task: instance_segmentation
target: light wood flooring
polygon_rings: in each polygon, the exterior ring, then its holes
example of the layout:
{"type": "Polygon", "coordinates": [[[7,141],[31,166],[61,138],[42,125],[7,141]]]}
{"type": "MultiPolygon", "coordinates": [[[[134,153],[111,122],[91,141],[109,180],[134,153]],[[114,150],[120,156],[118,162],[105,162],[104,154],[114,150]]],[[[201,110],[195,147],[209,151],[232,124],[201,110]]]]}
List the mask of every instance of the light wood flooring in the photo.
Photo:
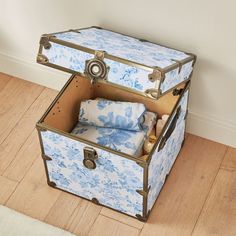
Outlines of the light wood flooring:
{"type": "Polygon", "coordinates": [[[80,198],[49,187],[46,182],[43,164],[40,154],[40,149],[35,124],[56,95],[56,91],[22,80],[0,73],[0,203],[25,214],[79,235],[88,235],[111,236],[118,235],[131,236],[135,235],[147,236],[178,235],[183,236],[192,235],[196,236],[215,235],[236,236],[236,149],[192,135],[188,134],[185,144],[157,201],[147,223],[143,223],[132,218],[89,202],[80,198]]]}

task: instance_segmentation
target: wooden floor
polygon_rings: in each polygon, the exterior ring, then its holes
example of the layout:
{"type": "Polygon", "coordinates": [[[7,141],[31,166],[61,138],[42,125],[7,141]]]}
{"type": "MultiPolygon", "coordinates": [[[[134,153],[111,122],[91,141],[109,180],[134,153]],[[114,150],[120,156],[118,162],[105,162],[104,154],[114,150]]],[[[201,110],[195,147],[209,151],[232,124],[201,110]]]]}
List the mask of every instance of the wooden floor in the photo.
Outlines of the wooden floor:
{"type": "Polygon", "coordinates": [[[198,236],[211,235],[236,236],[236,149],[192,135],[187,135],[185,145],[180,154],[146,224],[124,215],[55,189],[48,187],[40,154],[39,144],[35,128],[35,124],[57,93],[50,89],[18,79],[0,73],[0,203],[25,214],[80,235],[94,235],[105,236],[122,235],[135,236],[190,235],[198,236]]]}

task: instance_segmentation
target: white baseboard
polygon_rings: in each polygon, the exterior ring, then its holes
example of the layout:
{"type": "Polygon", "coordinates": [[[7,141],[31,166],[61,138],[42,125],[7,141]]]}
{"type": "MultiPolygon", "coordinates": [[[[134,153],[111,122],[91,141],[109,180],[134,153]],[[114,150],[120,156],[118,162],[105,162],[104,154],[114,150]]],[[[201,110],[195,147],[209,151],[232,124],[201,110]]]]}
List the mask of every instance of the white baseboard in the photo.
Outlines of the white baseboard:
{"type": "Polygon", "coordinates": [[[0,72],[1,72],[32,82],[48,87],[53,89],[60,90],[66,82],[70,76],[70,74],[58,71],[54,69],[40,65],[35,62],[31,62],[13,57],[3,53],[0,53],[0,72]]]}
{"type": "MultiPolygon", "coordinates": [[[[36,63],[30,62],[23,60],[1,53],[0,54],[0,71],[4,73],[18,77],[53,89],[60,90],[66,82],[70,75],[70,74],[62,72],[56,70],[51,68],[45,67],[36,63]]],[[[198,112],[190,111],[187,120],[187,132],[209,139],[218,142],[231,146],[236,147],[236,123],[233,123],[226,120],[221,120],[208,114],[201,114],[198,112]]]]}
{"type": "Polygon", "coordinates": [[[217,119],[217,118],[212,116],[208,114],[202,114],[189,111],[189,112],[187,120],[187,132],[194,134],[198,136],[218,142],[224,144],[234,147],[236,147],[236,123],[232,123],[231,121],[217,119]]]}

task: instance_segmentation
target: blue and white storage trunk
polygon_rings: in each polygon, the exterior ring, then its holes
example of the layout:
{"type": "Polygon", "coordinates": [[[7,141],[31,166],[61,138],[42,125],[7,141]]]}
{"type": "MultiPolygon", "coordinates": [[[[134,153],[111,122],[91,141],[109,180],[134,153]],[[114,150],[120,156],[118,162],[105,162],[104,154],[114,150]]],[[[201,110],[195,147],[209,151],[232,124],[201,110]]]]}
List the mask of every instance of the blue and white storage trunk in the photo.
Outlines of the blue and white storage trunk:
{"type": "Polygon", "coordinates": [[[71,77],[39,121],[37,125],[48,184],[53,187],[60,189],[137,218],[142,221],[146,221],[176,158],[182,146],[184,138],[190,78],[195,60],[195,56],[145,41],[133,38],[96,27],[53,34],[43,35],[40,41],[40,47],[37,59],[39,63],[72,73],[71,77]],[[157,140],[154,147],[149,155],[132,156],[124,152],[115,150],[107,146],[100,145],[93,139],[89,140],[85,137],[81,137],[71,133],[77,124],[81,100],[102,98],[117,101],[123,101],[143,103],[148,111],[156,113],[160,117],[164,114],[169,114],[169,118],[157,140]]]}
{"type": "Polygon", "coordinates": [[[97,27],[92,27],[81,29],[50,34],[46,34],[41,37],[39,53],[37,59],[39,63],[68,72],[85,74],[90,80],[102,80],[130,90],[153,98],[157,98],[184,82],[188,81],[192,72],[195,59],[193,54],[179,51],[152,43],[145,40],[135,38],[107,30],[97,27]]]}

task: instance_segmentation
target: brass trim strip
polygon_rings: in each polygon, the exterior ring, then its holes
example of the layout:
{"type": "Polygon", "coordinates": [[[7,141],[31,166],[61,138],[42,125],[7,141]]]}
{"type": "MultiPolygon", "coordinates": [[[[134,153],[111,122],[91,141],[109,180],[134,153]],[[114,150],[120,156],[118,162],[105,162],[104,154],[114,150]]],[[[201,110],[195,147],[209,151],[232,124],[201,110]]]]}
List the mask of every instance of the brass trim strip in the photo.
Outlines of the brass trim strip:
{"type": "MultiPolygon", "coordinates": [[[[119,57],[109,54],[105,52],[104,54],[104,58],[107,59],[113,60],[119,62],[123,64],[127,64],[127,65],[139,68],[145,70],[149,71],[153,71],[154,68],[150,66],[148,66],[144,64],[139,63],[119,57]]],[[[58,39],[54,37],[50,37],[49,40],[54,43],[68,47],[81,51],[91,54],[95,55],[95,52],[98,50],[94,50],[90,48],[89,48],[76,44],[59,39],[58,39]]]]}
{"type": "Polygon", "coordinates": [[[189,80],[186,84],[186,85],[184,89],[179,97],[177,102],[174,107],[167,122],[165,124],[160,134],[158,139],[149,155],[147,161],[148,165],[149,165],[154,153],[156,149],[160,143],[162,139],[162,137],[164,133],[169,125],[171,121],[171,116],[172,118],[175,113],[179,105],[181,99],[183,95],[188,89],[190,85],[190,81],[189,80]]]}
{"type": "Polygon", "coordinates": [[[51,131],[58,134],[83,143],[87,145],[89,145],[99,149],[101,149],[114,154],[117,155],[118,155],[133,161],[145,164],[145,162],[139,157],[134,157],[130,155],[114,150],[108,147],[102,146],[89,140],[85,139],[82,138],[72,134],[59,130],[49,126],[42,122],[41,123],[37,123],[36,127],[39,129],[42,127],[43,128],[48,130],[46,131],[51,131]]]}
{"type": "MultiPolygon", "coordinates": [[[[139,68],[146,70],[151,71],[154,69],[162,71],[166,73],[174,69],[178,68],[179,64],[183,65],[193,60],[194,61],[196,60],[196,56],[194,54],[181,51],[182,52],[189,56],[189,57],[186,58],[179,61],[178,62],[164,68],[150,66],[144,65],[146,64],[139,63],[126,59],[122,58],[106,53],[106,54],[105,58],[120,62],[121,63],[125,64],[139,68]]],[[[93,28],[98,28],[106,30],[109,30],[100,27],[92,26],[93,27],[88,27],[74,30],[70,30],[48,34],[46,35],[49,36],[49,41],[79,50],[92,54],[95,54],[95,50],[66,41],[55,38],[56,34],[70,32],[70,31],[74,32],[78,32],[82,30],[93,28]]],[[[160,44],[156,44],[152,42],[151,43],[178,51],[180,51],[181,50],[174,49],[160,44]]],[[[109,31],[134,38],[140,40],[140,39],[127,35],[110,30],[109,31]]]]}

